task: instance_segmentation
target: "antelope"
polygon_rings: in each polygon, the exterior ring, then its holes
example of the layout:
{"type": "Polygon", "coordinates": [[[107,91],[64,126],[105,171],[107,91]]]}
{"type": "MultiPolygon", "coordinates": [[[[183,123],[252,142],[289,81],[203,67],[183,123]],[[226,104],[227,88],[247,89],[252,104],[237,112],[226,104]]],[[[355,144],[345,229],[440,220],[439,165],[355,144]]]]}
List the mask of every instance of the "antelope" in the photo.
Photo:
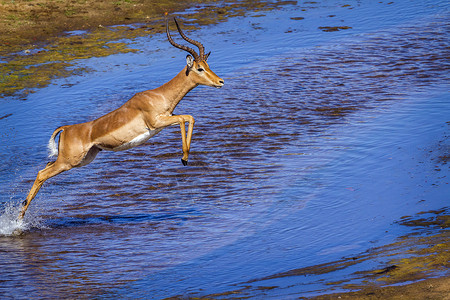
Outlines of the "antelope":
{"type": "Polygon", "coordinates": [[[208,65],[207,60],[211,52],[205,54],[204,46],[199,42],[189,38],[184,34],[175,18],[174,19],[178,32],[183,39],[198,48],[198,53],[192,48],[174,42],[169,31],[169,23],[166,13],[166,32],[168,40],[172,46],[190,53],[186,57],[186,66],[173,79],[159,87],[152,90],[147,90],[136,94],[119,108],[95,120],[84,123],[62,126],[56,129],[51,136],[48,145],[50,158],[57,156],[56,160],[47,164],[45,168],[38,172],[36,179],[23,203],[18,219],[23,219],[25,213],[41,187],[46,180],[72,168],[85,166],[91,162],[101,150],[120,151],[132,148],[142,144],[166,127],[173,125],[179,125],[181,129],[182,150],[183,154],[181,160],[183,165],[187,165],[195,119],[190,115],[171,115],[175,108],[187,93],[199,85],[204,85],[219,88],[224,85],[224,81],[213,72],[208,65]],[[59,139],[58,146],[55,140],[59,133],[59,139]],[[188,125],[188,130],[186,135],[186,121],[188,125]]]}

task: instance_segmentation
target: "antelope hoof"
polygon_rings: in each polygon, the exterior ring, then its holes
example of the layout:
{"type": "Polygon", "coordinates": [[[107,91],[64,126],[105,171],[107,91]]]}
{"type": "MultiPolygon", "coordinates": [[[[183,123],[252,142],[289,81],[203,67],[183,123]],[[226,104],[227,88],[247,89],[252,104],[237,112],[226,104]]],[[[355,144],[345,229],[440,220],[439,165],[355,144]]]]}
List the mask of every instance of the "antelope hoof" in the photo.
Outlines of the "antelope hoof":
{"type": "Polygon", "coordinates": [[[188,164],[188,161],[183,159],[181,159],[182,164],[185,166],[189,165],[188,164]]]}
{"type": "Polygon", "coordinates": [[[24,234],[23,230],[16,228],[18,229],[14,229],[12,233],[13,236],[20,236],[24,234]]]}

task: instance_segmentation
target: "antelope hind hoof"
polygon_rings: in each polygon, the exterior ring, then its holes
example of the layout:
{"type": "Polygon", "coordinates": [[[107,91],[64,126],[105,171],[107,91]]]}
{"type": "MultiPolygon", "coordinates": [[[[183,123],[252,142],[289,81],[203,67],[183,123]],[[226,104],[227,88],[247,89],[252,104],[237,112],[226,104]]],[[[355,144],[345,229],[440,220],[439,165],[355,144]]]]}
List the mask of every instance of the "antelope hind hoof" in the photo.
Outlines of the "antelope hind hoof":
{"type": "Polygon", "coordinates": [[[185,166],[189,165],[188,164],[188,161],[183,159],[181,159],[182,164],[185,166]]]}
{"type": "Polygon", "coordinates": [[[18,228],[17,228],[13,230],[12,235],[15,236],[20,236],[24,234],[23,230],[18,228]]]}

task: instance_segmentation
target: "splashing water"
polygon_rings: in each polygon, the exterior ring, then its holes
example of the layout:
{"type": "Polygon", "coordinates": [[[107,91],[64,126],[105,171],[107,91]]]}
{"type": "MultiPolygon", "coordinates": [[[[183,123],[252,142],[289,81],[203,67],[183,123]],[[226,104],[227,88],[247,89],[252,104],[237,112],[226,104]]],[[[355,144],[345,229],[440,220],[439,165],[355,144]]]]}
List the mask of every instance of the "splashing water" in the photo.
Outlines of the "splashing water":
{"type": "Polygon", "coordinates": [[[11,202],[6,204],[0,216],[0,236],[22,235],[26,231],[32,228],[43,228],[42,221],[39,217],[32,214],[28,215],[25,219],[20,220],[17,218],[19,214],[21,206],[19,204],[11,202]]]}
{"type": "Polygon", "coordinates": [[[0,216],[0,235],[14,235],[24,230],[28,229],[25,221],[17,219],[19,212],[19,206],[10,204],[7,204],[4,209],[4,210],[0,216]]]}

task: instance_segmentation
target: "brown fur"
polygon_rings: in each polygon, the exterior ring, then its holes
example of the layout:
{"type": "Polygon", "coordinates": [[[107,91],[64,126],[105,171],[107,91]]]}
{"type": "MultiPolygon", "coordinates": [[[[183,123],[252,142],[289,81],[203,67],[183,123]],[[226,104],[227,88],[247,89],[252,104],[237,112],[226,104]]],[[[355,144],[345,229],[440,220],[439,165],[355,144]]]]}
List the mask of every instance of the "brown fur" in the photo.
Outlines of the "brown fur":
{"type": "Polygon", "coordinates": [[[59,127],[52,135],[53,140],[60,131],[58,150],[58,156],[55,162],[48,164],[43,170],[39,171],[36,179],[24,203],[19,219],[22,219],[33,198],[34,198],[44,182],[48,179],[72,168],[87,165],[93,160],[100,150],[109,150],[118,151],[136,146],[148,137],[152,136],[164,128],[171,125],[180,125],[181,130],[183,154],[182,158],[183,164],[187,163],[190,147],[194,123],[194,118],[190,115],[172,115],[173,110],[185,95],[198,85],[204,85],[218,87],[223,86],[223,80],[211,71],[206,61],[194,61],[191,69],[187,66],[170,81],[158,88],[138,93],[117,109],[93,121],[59,127]],[[187,121],[189,125],[187,135],[185,125],[187,121]],[[199,71],[200,67],[204,71],[199,71]]]}

